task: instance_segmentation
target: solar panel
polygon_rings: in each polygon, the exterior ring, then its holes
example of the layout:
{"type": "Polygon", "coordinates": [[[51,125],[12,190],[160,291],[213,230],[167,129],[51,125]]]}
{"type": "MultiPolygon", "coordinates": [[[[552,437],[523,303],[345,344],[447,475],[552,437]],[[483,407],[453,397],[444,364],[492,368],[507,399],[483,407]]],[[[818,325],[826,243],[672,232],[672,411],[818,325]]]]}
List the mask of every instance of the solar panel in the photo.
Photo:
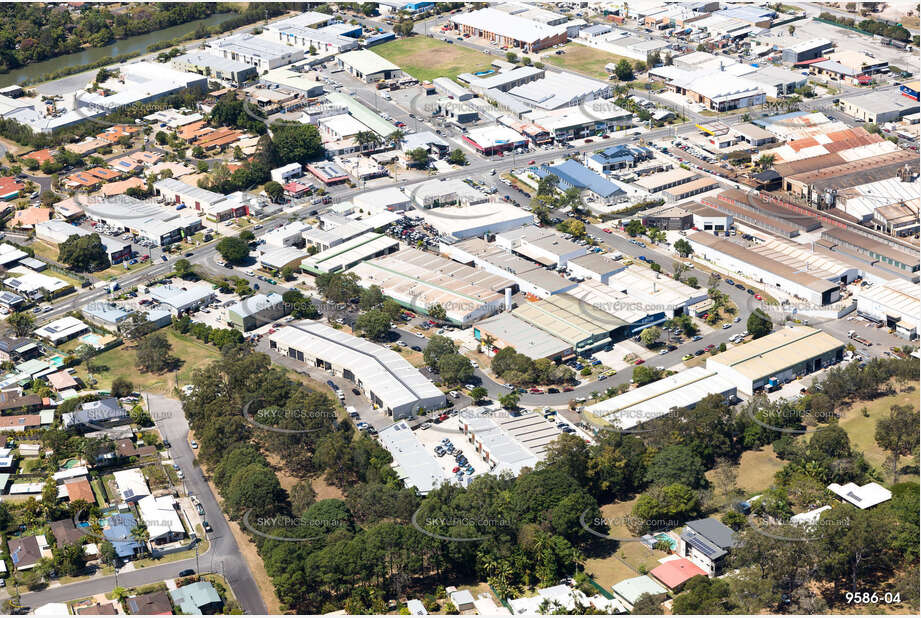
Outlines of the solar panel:
{"type": "Polygon", "coordinates": [[[715,558],[726,552],[712,545],[696,534],[690,534],[684,538],[690,545],[711,559],[715,558]]]}

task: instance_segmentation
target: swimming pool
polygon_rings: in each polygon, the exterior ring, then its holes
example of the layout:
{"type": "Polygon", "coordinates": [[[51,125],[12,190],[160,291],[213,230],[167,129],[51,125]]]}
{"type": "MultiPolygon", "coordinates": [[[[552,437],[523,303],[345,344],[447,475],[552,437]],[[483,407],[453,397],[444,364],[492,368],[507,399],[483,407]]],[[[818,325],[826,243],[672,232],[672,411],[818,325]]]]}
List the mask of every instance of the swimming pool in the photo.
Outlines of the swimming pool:
{"type": "Polygon", "coordinates": [[[491,69],[483,71],[481,71],[474,73],[474,75],[482,77],[483,76],[489,75],[495,73],[495,70],[491,69]]]}
{"type": "Polygon", "coordinates": [[[55,355],[48,360],[50,364],[55,367],[61,367],[64,363],[64,357],[60,355],[55,355]]]}
{"type": "Polygon", "coordinates": [[[669,535],[664,533],[659,533],[654,536],[658,541],[662,541],[668,544],[671,550],[675,550],[677,546],[676,540],[669,535]]]}
{"type": "Polygon", "coordinates": [[[101,347],[101,338],[98,334],[90,333],[80,337],[79,339],[81,342],[86,343],[95,347],[101,347]]]}

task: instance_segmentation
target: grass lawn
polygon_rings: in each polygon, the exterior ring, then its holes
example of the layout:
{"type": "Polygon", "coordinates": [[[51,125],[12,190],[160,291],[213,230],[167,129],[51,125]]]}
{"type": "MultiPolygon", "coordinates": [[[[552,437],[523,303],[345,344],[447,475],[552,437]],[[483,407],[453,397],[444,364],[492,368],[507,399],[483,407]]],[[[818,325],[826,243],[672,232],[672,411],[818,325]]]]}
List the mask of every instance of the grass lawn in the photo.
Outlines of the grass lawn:
{"type": "MultiPolygon", "coordinates": [[[[857,402],[843,412],[840,424],[848,433],[852,446],[862,451],[868,462],[875,466],[882,472],[887,482],[891,482],[891,468],[886,463],[887,453],[877,446],[874,435],[877,421],[886,416],[893,405],[911,405],[917,408],[919,382],[911,382],[914,390],[903,391],[891,396],[882,397],[874,401],[868,402],[857,402]],[[862,411],[863,407],[867,407],[868,417],[863,416],[862,411]]],[[[900,481],[918,480],[918,475],[902,475],[898,476],[900,481]]],[[[900,461],[901,466],[905,466],[911,461],[911,457],[902,457],[900,461]]]]}
{"type": "MultiPolygon", "coordinates": [[[[747,496],[754,493],[759,493],[767,488],[773,483],[775,473],[783,467],[783,462],[777,458],[771,446],[767,445],[758,450],[752,451],[745,451],[740,458],[740,463],[736,468],[737,475],[736,486],[744,492],[747,496]]],[[[708,479],[713,483],[715,476],[714,471],[710,470],[707,474],[708,479]]]]}
{"type": "Polygon", "coordinates": [[[616,63],[625,58],[631,65],[635,62],[630,59],[580,44],[570,44],[565,47],[565,53],[560,55],[552,54],[547,54],[542,57],[542,61],[565,69],[580,73],[596,79],[607,80],[609,75],[605,69],[605,65],[609,63],[616,63]]]}
{"type": "MultiPolygon", "coordinates": [[[[220,354],[218,350],[189,336],[179,334],[170,328],[162,329],[172,347],[171,354],[180,359],[180,365],[177,371],[160,374],[140,373],[135,368],[135,351],[133,346],[123,345],[96,356],[92,364],[105,368],[101,371],[94,373],[97,383],[96,387],[104,390],[109,388],[116,377],[123,377],[131,381],[136,389],[165,394],[169,394],[175,386],[189,383],[193,371],[219,358],[220,354]]],[[[85,364],[77,367],[77,373],[85,382],[88,377],[85,364]]]]}
{"type": "Polygon", "coordinates": [[[438,77],[446,77],[454,79],[458,74],[468,72],[472,73],[490,68],[493,58],[480,52],[457,45],[452,45],[440,40],[419,36],[384,43],[374,47],[374,52],[401,67],[404,71],[420,81],[430,81],[438,77]]]}

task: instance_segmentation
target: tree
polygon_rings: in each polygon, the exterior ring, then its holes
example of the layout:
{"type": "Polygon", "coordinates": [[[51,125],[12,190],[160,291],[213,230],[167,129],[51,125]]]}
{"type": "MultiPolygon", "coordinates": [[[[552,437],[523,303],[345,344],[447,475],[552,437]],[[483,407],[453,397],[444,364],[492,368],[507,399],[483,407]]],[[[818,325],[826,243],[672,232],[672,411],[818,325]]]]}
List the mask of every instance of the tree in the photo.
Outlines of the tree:
{"type": "Polygon", "coordinates": [[[174,271],[177,276],[184,279],[188,276],[193,272],[192,265],[189,260],[183,258],[179,258],[174,264],[174,271]]]}
{"type": "Polygon", "coordinates": [[[58,260],[74,270],[84,272],[101,270],[110,267],[108,254],[98,234],[94,233],[82,236],[75,234],[59,245],[59,253],[58,260]]]}
{"type": "Polygon", "coordinates": [[[7,317],[7,322],[17,337],[25,337],[30,333],[34,327],[34,318],[32,314],[23,312],[14,312],[7,317]]]}
{"type": "Polygon", "coordinates": [[[512,63],[517,62],[518,56],[517,58],[517,54],[509,50],[506,54],[506,58],[508,62],[512,63]]]}
{"type": "Polygon", "coordinates": [[[759,310],[756,310],[751,313],[747,321],[747,329],[754,339],[757,339],[770,334],[773,328],[773,324],[769,317],[763,312],[759,310]]]}
{"type": "Polygon", "coordinates": [[[443,321],[447,319],[446,311],[442,305],[437,303],[428,308],[428,315],[433,319],[439,321],[443,321]]]}
{"type": "Polygon", "coordinates": [[[164,371],[173,365],[174,361],[170,355],[171,345],[162,333],[153,333],[140,341],[137,346],[136,351],[136,365],[139,371],[157,373],[164,371]]]}
{"type": "Polygon", "coordinates": [[[465,381],[472,377],[473,373],[473,367],[469,359],[462,355],[457,353],[443,355],[439,360],[438,365],[439,374],[444,381],[450,384],[457,384],[465,381]]]}
{"type": "Polygon", "coordinates": [[[320,317],[319,311],[309,298],[305,297],[299,290],[293,289],[286,292],[282,295],[283,300],[290,309],[290,313],[294,318],[301,319],[316,319],[320,317]]]}
{"type": "Polygon", "coordinates": [[[560,223],[560,229],[576,238],[582,238],[586,235],[585,224],[581,220],[570,218],[560,223]]]}
{"type": "Polygon", "coordinates": [[[359,296],[361,289],[358,283],[358,278],[356,274],[351,272],[343,273],[342,272],[321,274],[315,278],[315,284],[319,293],[332,302],[341,303],[348,302],[359,296]]]}
{"type": "Polygon", "coordinates": [[[634,78],[634,68],[627,59],[621,59],[614,68],[614,73],[619,81],[632,81],[634,78]]]}
{"type": "Polygon", "coordinates": [[[110,391],[113,396],[119,398],[129,396],[134,390],[134,386],[131,381],[123,377],[119,376],[114,379],[110,388],[110,391]]]}
{"type": "Polygon", "coordinates": [[[380,287],[376,285],[373,285],[361,291],[359,299],[359,308],[364,311],[375,309],[380,307],[384,301],[384,296],[380,287]]]}
{"type": "Polygon", "coordinates": [[[284,189],[281,184],[273,180],[268,182],[264,186],[264,190],[271,200],[276,203],[280,201],[284,194],[284,189]]]}
{"type": "Polygon", "coordinates": [[[294,162],[305,163],[321,158],[324,151],[321,138],[315,125],[298,123],[289,123],[283,124],[277,123],[272,125],[272,143],[279,159],[278,164],[283,165],[294,162]]]}
{"type": "Polygon", "coordinates": [[[429,153],[426,149],[419,147],[408,152],[407,154],[413,166],[424,168],[428,167],[430,161],[430,157],[429,153]]]}
{"type": "Polygon", "coordinates": [[[664,373],[655,369],[645,365],[641,365],[633,367],[633,382],[638,386],[642,386],[661,379],[664,373]]]}
{"type": "Polygon", "coordinates": [[[169,137],[167,133],[163,131],[158,131],[154,137],[156,142],[161,146],[166,145],[169,141],[169,137]]]}
{"type": "Polygon", "coordinates": [[[230,263],[237,264],[243,263],[249,256],[249,248],[248,244],[239,238],[232,237],[228,236],[221,239],[216,246],[217,251],[221,254],[222,258],[230,263]]]}
{"type": "Polygon", "coordinates": [[[520,397],[518,391],[512,391],[500,396],[498,400],[501,406],[505,409],[509,410],[513,410],[517,408],[520,397]]]}
{"type": "Polygon", "coordinates": [[[450,164],[461,166],[466,166],[468,162],[465,153],[461,149],[457,148],[450,152],[447,159],[450,164]]]}
{"type": "Polygon", "coordinates": [[[243,241],[247,243],[252,243],[255,239],[255,235],[253,231],[249,229],[245,229],[238,234],[238,238],[243,241]]]}
{"type": "Polygon", "coordinates": [[[794,25],[790,25],[789,27],[788,25],[788,33],[791,35],[789,36],[793,36],[796,30],[796,28],[794,25]]]}
{"type": "Polygon", "coordinates": [[[359,315],[355,322],[355,330],[359,332],[367,338],[375,340],[383,338],[384,335],[388,333],[391,325],[390,316],[380,310],[374,309],[375,310],[366,311],[359,315]]]}
{"type": "Polygon", "coordinates": [[[760,171],[765,171],[771,168],[773,164],[775,159],[775,155],[771,154],[764,154],[759,157],[756,164],[760,171]]]}
{"type": "Polygon", "coordinates": [[[482,401],[487,397],[488,393],[487,389],[481,386],[477,386],[470,390],[469,394],[472,399],[474,403],[478,403],[482,401]]]}
{"type": "Polygon", "coordinates": [[[919,434],[917,429],[919,422],[919,412],[910,405],[892,405],[888,417],[879,419],[876,424],[875,439],[878,446],[890,453],[892,462],[893,484],[898,482],[899,469],[898,465],[900,457],[910,455],[919,447],[919,434]]]}
{"type": "Polygon", "coordinates": [[[666,595],[653,595],[648,593],[644,593],[635,601],[631,614],[636,615],[660,615],[665,614],[661,604],[666,600],[666,595]]]}
{"type": "Polygon", "coordinates": [[[693,249],[688,241],[683,238],[681,238],[674,243],[674,247],[676,251],[682,258],[686,258],[693,253],[693,249]]]}
{"type": "Polygon", "coordinates": [[[647,348],[651,346],[660,339],[662,332],[658,327],[652,326],[641,331],[640,336],[641,341],[647,348]]]}
{"type": "Polygon", "coordinates": [[[429,340],[423,352],[423,357],[426,364],[431,367],[437,368],[441,358],[448,355],[457,353],[457,348],[453,341],[449,338],[442,335],[433,335],[429,340]]]}
{"type": "Polygon", "coordinates": [[[688,447],[684,445],[672,445],[663,449],[653,457],[648,466],[646,474],[646,481],[656,485],[668,485],[679,483],[694,489],[699,489],[708,485],[705,475],[706,467],[701,459],[688,447]]]}
{"type": "Polygon", "coordinates": [[[625,231],[627,232],[629,236],[634,237],[645,234],[646,230],[641,221],[636,219],[632,219],[634,220],[629,221],[625,227],[625,231]]]}

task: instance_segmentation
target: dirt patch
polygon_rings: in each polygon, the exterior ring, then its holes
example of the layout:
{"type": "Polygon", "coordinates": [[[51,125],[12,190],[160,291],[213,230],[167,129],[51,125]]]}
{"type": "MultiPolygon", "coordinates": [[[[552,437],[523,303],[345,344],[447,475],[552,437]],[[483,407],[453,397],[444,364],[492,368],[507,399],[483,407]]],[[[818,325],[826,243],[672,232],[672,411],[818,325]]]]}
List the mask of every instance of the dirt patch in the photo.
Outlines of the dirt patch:
{"type": "Polygon", "coordinates": [[[289,474],[286,471],[282,461],[277,455],[269,453],[265,453],[265,456],[270,465],[272,466],[282,488],[289,492],[301,480],[289,474]]]}
{"type": "Polygon", "coordinates": [[[311,481],[311,485],[316,493],[316,500],[333,499],[345,500],[345,496],[341,489],[329,484],[321,477],[317,477],[311,481]]]}

